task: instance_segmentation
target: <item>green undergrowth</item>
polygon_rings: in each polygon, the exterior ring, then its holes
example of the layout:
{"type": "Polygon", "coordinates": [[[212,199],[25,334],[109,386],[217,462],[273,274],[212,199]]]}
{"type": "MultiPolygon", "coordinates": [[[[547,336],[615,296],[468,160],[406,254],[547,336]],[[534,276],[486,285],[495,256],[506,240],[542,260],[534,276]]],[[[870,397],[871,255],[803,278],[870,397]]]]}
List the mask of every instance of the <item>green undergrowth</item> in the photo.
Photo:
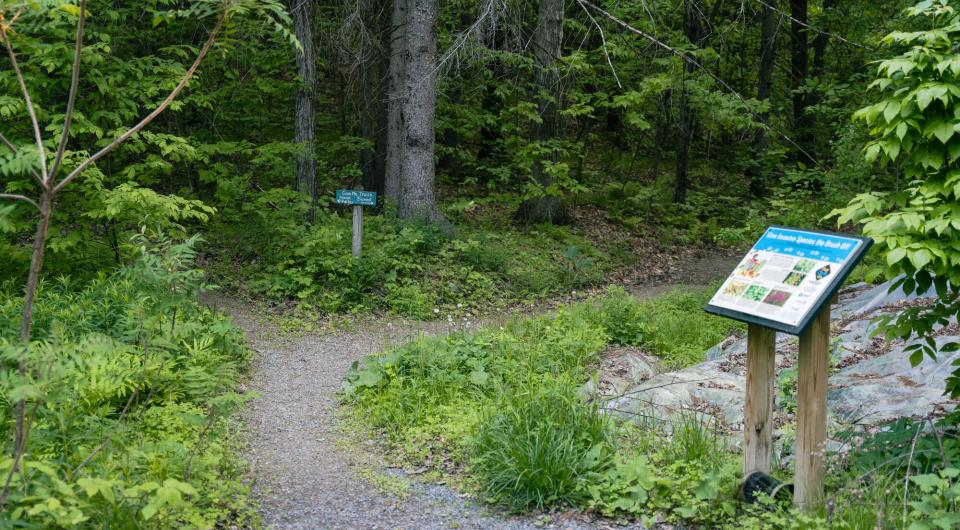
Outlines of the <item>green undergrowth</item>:
{"type": "MultiPolygon", "coordinates": [[[[739,329],[732,322],[706,315],[701,308],[710,291],[675,292],[643,303],[614,287],[595,299],[561,308],[553,314],[513,320],[499,327],[435,338],[421,337],[354,364],[342,384],[345,422],[383,440],[391,458],[427,478],[453,484],[514,512],[526,513],[555,508],[572,507],[610,517],[637,519],[652,527],[659,524],[709,528],[949,528],[951,523],[960,488],[949,464],[957,461],[956,430],[919,435],[915,423],[894,424],[874,435],[849,435],[855,456],[831,460],[827,492],[829,510],[803,514],[785,503],[768,499],[750,506],[738,502],[742,456],[730,449],[729,431],[710,414],[686,409],[666,418],[653,413],[626,418],[603,413],[599,399],[582,391],[584,383],[594,376],[599,354],[611,344],[634,346],[660,357],[663,364],[675,369],[703,361],[705,349],[739,329]],[[907,457],[913,438],[915,455],[907,457]]],[[[789,469],[774,470],[782,480],[790,480],[789,469]]]]}
{"type": "Polygon", "coordinates": [[[239,330],[228,321],[195,302],[203,281],[202,274],[191,268],[193,241],[179,245],[163,244],[147,252],[132,266],[79,283],[66,278],[48,279],[41,287],[35,310],[34,340],[26,350],[17,340],[22,302],[21,286],[8,282],[0,292],[0,400],[3,458],[0,462],[0,475],[5,480],[12,465],[11,450],[15,403],[24,398],[33,424],[21,472],[12,475],[10,495],[0,517],[0,528],[178,528],[251,527],[259,524],[248,486],[241,481],[247,471],[240,455],[238,428],[230,415],[251,397],[234,392],[251,357],[239,330]],[[20,358],[26,360],[27,374],[20,377],[16,369],[20,358]]]}
{"type": "Polygon", "coordinates": [[[667,445],[659,443],[660,428],[640,429],[620,424],[601,412],[597,403],[586,403],[580,387],[593,376],[599,353],[612,344],[635,346],[660,356],[667,365],[679,367],[702,361],[705,349],[737,330],[733,323],[705,314],[701,308],[709,292],[675,292],[653,301],[639,302],[619,288],[612,288],[598,298],[559,309],[556,313],[510,321],[500,328],[485,328],[473,333],[455,333],[443,338],[421,337],[355,364],[343,381],[342,396],[353,420],[380,434],[400,459],[410,466],[427,466],[442,475],[456,475],[457,481],[491,501],[517,511],[555,506],[578,506],[612,514],[652,515],[665,510],[671,520],[701,520],[715,513],[733,513],[733,492],[726,486],[738,468],[724,451],[711,424],[699,417],[689,421],[690,435],[667,445]],[[685,510],[668,509],[678,496],[690,500],[685,510]],[[674,465],[677,455],[687,455],[694,461],[674,465]],[[658,447],[656,455],[646,455],[640,447],[658,447]]]}
{"type": "Polygon", "coordinates": [[[384,311],[427,320],[455,308],[482,308],[542,297],[598,283],[611,265],[611,258],[565,227],[542,225],[521,229],[503,223],[494,228],[478,221],[459,223],[452,235],[424,223],[399,223],[394,217],[367,214],[364,219],[363,251],[360,259],[351,256],[352,224],[350,216],[323,210],[314,225],[305,225],[299,217],[278,220],[273,215],[258,224],[254,215],[243,231],[220,236],[241,240],[226,242],[228,247],[248,249],[245,253],[216,256],[213,268],[219,281],[278,302],[294,300],[301,306],[327,314],[384,311]]]}

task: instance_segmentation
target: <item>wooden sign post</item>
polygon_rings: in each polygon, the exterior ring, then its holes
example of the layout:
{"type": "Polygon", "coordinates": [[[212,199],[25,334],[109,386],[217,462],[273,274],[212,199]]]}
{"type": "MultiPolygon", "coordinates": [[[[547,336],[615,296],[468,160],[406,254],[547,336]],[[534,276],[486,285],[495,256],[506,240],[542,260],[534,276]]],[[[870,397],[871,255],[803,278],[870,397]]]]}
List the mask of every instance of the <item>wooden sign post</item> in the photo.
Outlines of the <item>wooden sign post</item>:
{"type": "Polygon", "coordinates": [[[376,206],[376,192],[371,192],[359,190],[336,190],[335,200],[337,204],[353,205],[352,247],[352,255],[356,258],[360,257],[362,248],[362,238],[363,230],[362,223],[363,215],[362,206],[376,206]]]}
{"type": "Polygon", "coordinates": [[[774,386],[776,362],[776,331],[799,335],[797,411],[797,435],[794,501],[800,508],[812,510],[820,506],[823,496],[827,414],[826,398],[829,357],[830,308],[842,283],[873,242],[867,238],[782,227],[769,227],[705,307],[706,311],[748,323],[746,391],[744,417],[744,478],[758,472],[769,475],[771,469],[774,423],[774,386]]]}
{"type": "Polygon", "coordinates": [[[819,312],[799,338],[796,449],[794,501],[799,507],[813,509],[819,506],[823,498],[823,481],[825,473],[826,430],[827,418],[827,386],[829,359],[830,305],[836,300],[835,295],[819,312]]]}

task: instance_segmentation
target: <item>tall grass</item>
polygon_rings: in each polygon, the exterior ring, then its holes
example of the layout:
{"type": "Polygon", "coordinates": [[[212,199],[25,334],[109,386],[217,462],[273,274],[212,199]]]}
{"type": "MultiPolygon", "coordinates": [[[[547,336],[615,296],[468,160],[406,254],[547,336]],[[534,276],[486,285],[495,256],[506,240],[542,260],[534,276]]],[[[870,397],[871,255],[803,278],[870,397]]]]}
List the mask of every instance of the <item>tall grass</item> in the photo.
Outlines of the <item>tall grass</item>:
{"type": "Polygon", "coordinates": [[[572,390],[573,382],[559,379],[526,389],[515,389],[502,397],[498,404],[482,421],[471,451],[472,469],[484,492],[489,498],[517,511],[532,508],[541,508],[555,504],[575,504],[584,490],[579,485],[586,474],[603,466],[608,450],[610,431],[609,420],[600,414],[596,405],[584,404],[572,390]]]}

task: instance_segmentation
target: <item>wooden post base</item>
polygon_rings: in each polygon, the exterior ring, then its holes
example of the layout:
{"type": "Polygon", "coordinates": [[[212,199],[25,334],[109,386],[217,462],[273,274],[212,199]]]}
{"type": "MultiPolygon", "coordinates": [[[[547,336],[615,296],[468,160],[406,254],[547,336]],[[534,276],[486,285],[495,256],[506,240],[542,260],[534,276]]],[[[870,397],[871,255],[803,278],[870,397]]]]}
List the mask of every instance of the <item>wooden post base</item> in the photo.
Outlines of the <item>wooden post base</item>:
{"type": "Polygon", "coordinates": [[[826,398],[829,361],[830,303],[827,303],[799,339],[798,368],[796,459],[794,503],[803,510],[813,511],[820,507],[823,497],[823,483],[825,472],[825,459],[827,408],[826,398]]]}
{"type": "Polygon", "coordinates": [[[744,425],[744,477],[748,477],[751,473],[758,471],[769,474],[771,468],[773,425],[773,411],[774,399],[773,384],[775,364],[775,353],[776,331],[756,324],[749,324],[748,333],[746,395],[744,425]]]}

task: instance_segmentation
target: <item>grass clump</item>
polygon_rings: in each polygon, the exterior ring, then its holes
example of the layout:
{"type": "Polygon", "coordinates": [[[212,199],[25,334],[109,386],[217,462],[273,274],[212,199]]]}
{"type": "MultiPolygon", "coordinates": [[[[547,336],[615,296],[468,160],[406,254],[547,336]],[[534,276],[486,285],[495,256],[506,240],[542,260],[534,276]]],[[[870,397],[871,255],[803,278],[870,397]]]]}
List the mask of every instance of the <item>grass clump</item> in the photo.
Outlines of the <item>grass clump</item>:
{"type": "Polygon", "coordinates": [[[574,382],[561,379],[548,381],[523,389],[515,389],[503,396],[481,421],[471,451],[471,469],[487,498],[517,511],[559,504],[572,505],[583,499],[582,483],[590,473],[602,467],[610,451],[611,421],[599,413],[596,405],[584,404],[573,390],[576,386],[574,382]]]}
{"type": "Polygon", "coordinates": [[[660,358],[665,368],[674,369],[692,365],[703,361],[705,351],[731,334],[741,332],[744,326],[731,320],[707,314],[702,309],[714,291],[701,289],[685,290],[678,289],[655,299],[639,302],[625,295],[624,291],[619,287],[609,289],[598,305],[599,317],[610,334],[611,343],[641,347],[660,358]]]}

